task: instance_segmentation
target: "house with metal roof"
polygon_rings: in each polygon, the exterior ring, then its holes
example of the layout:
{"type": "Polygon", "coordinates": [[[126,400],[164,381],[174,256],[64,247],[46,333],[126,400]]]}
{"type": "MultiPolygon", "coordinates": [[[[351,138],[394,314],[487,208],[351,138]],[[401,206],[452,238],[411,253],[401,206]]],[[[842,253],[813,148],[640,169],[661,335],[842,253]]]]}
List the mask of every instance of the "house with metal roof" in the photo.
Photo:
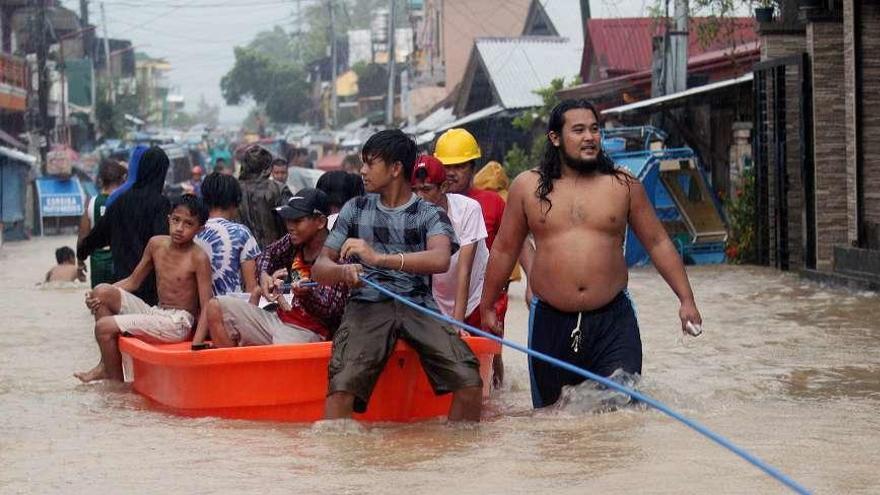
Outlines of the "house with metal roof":
{"type": "Polygon", "coordinates": [[[454,109],[455,116],[461,117],[496,105],[502,110],[512,110],[540,106],[542,102],[536,91],[547,87],[553,79],[563,78],[570,82],[579,76],[584,44],[584,23],[589,14],[588,2],[577,0],[532,0],[522,35],[517,37],[488,37],[475,40],[454,109]]]}
{"type": "MultiPolygon", "coordinates": [[[[620,18],[616,19],[589,19],[586,24],[584,48],[580,71],[582,84],[561,91],[559,96],[591,99],[600,109],[652,98],[652,73],[659,68],[654,66],[654,52],[661,48],[666,25],[662,18],[620,18]]],[[[750,71],[752,66],[760,57],[760,44],[754,18],[691,18],[688,30],[688,88],[736,78],[750,71]]]]}

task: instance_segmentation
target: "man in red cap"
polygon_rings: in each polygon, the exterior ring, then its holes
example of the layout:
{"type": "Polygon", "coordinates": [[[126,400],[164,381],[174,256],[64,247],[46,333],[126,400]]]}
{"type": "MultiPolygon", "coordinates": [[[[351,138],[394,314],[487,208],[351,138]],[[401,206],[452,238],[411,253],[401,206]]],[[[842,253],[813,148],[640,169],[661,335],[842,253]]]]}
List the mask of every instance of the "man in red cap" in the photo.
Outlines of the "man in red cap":
{"type": "Polygon", "coordinates": [[[451,222],[461,246],[458,252],[452,255],[448,272],[432,275],[432,293],[439,308],[446,315],[475,327],[481,327],[479,307],[484,275],[489,256],[486,240],[488,236],[480,205],[477,201],[461,194],[447,194],[446,170],[438,159],[432,156],[423,155],[417,159],[411,181],[414,191],[423,199],[440,207],[445,211],[451,222]]]}

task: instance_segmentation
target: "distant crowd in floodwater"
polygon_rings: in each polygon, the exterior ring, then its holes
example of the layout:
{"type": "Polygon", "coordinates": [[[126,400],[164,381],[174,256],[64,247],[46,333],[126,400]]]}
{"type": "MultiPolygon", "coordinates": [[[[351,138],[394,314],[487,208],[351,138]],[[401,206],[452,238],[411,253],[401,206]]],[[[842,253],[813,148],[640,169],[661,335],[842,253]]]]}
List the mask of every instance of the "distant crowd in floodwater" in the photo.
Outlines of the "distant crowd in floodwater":
{"type": "MultiPolygon", "coordinates": [[[[598,115],[588,102],[571,100],[554,109],[548,132],[547,159],[509,185],[502,165],[491,162],[477,172],[481,151],[474,137],[464,129],[450,129],[437,140],[433,155],[419,155],[414,141],[397,129],[377,132],[365,143],[358,160],[346,160],[346,169],[323,174],[314,187],[288,188],[288,165],[257,144],[237,150],[238,178],[217,169],[202,180],[203,171],[197,166],[181,194],[163,195],[169,159],[158,146],[134,151],[126,180],[119,164],[103,162],[99,172],[100,192],[83,216],[76,256],[80,263],[91,257],[92,288],[84,301],[95,317],[94,333],[102,358],[94,368],[74,375],[84,382],[123,379],[118,336],[132,336],[156,343],[192,342],[192,349],[333,341],[325,416],[338,419],[364,410],[395,341],[402,337],[414,347],[436,393],[454,393],[449,420],[480,420],[482,388],[478,361],[462,338],[463,334],[362,284],[365,277],[412,301],[463,322],[503,335],[509,283],[531,273],[525,296],[532,310],[530,346],[609,376],[618,368],[630,373],[641,373],[641,346],[635,314],[626,289],[627,276],[621,242],[628,224],[647,247],[658,269],[682,301],[681,323],[701,323],[680,257],[653,212],[638,181],[615,167],[600,148],[598,115]]],[[[532,362],[533,401],[538,408],[556,401],[562,386],[582,380],[532,362]]],[[[494,386],[503,383],[503,365],[498,354],[493,363],[494,386]]],[[[70,253],[61,253],[55,271],[71,270],[70,253]]]]}

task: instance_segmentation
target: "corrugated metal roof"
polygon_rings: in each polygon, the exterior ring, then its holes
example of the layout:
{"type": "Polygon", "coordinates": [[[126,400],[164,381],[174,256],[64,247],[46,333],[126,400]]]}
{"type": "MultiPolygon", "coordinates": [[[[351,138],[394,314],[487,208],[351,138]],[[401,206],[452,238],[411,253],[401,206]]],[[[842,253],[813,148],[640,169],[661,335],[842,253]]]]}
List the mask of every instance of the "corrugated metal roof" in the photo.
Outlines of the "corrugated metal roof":
{"type": "Polygon", "coordinates": [[[429,115],[415,126],[415,132],[422,133],[434,130],[455,120],[452,107],[443,107],[429,115]]]}
{"type": "MultiPolygon", "coordinates": [[[[619,18],[615,19],[590,19],[587,24],[587,41],[588,49],[584,51],[584,67],[594,64],[599,66],[603,77],[607,77],[649,69],[652,61],[652,37],[663,33],[666,29],[661,19],[647,18],[619,18]]],[[[715,20],[708,18],[692,18],[689,24],[688,57],[723,49],[758,40],[755,21],[751,18],[732,18],[724,20],[715,20]],[[718,29],[711,43],[704,44],[700,38],[709,38],[701,34],[713,29],[718,29]]]]}
{"type": "Polygon", "coordinates": [[[498,105],[493,105],[465,116],[438,128],[436,132],[441,132],[464,125],[468,123],[477,121],[485,118],[490,117],[503,111],[505,109],[498,105]]]}
{"type": "Polygon", "coordinates": [[[543,102],[535,91],[549,86],[553,79],[560,78],[570,81],[579,74],[582,46],[562,38],[550,37],[520,37],[518,38],[481,38],[476,41],[476,50],[486,70],[502,106],[507,109],[541,106],[543,102]]]}

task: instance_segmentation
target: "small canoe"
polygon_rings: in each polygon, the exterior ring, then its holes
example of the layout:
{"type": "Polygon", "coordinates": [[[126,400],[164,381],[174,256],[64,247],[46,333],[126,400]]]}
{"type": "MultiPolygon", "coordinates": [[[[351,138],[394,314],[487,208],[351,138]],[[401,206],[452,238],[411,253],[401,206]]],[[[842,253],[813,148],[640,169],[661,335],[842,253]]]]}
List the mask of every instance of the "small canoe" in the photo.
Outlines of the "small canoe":
{"type": "MultiPolygon", "coordinates": [[[[132,382],[134,390],[169,412],[190,417],[209,416],[242,419],[311,422],[322,419],[328,382],[328,364],[331,353],[331,342],[245,347],[191,351],[189,342],[176,344],[154,345],[131,337],[121,337],[119,342],[126,379],[132,382]]],[[[378,381],[366,412],[354,415],[358,420],[405,422],[445,416],[451,403],[451,394],[436,396],[432,390],[415,351],[403,342],[399,341],[378,381]]],[[[500,352],[500,345],[488,339],[468,336],[466,341],[480,361],[480,370],[484,385],[483,394],[487,397],[491,384],[492,355],[500,352]]]]}

